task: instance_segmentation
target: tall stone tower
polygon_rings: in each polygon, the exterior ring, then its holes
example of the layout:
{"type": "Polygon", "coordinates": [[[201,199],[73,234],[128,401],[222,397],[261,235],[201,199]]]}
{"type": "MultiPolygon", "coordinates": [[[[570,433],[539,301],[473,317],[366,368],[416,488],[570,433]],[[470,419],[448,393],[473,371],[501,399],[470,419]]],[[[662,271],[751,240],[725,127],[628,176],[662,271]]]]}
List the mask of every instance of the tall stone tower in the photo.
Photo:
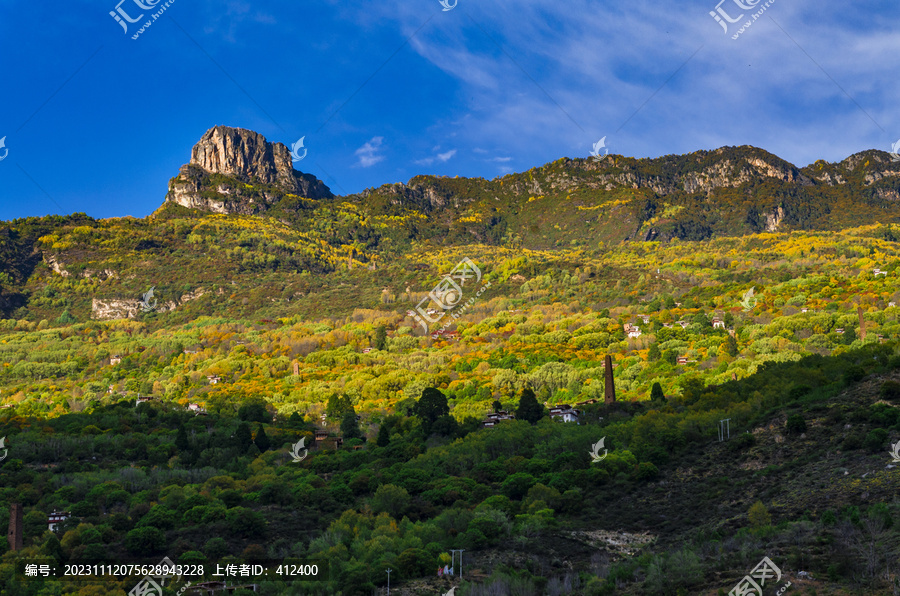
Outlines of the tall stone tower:
{"type": "Polygon", "coordinates": [[[606,355],[605,358],[605,403],[610,404],[614,403],[616,398],[615,393],[615,389],[613,375],[613,367],[611,355],[606,355]]]}
{"type": "Polygon", "coordinates": [[[23,512],[22,505],[18,503],[11,503],[10,516],[8,535],[8,540],[9,546],[12,551],[17,551],[23,549],[23,512]]]}

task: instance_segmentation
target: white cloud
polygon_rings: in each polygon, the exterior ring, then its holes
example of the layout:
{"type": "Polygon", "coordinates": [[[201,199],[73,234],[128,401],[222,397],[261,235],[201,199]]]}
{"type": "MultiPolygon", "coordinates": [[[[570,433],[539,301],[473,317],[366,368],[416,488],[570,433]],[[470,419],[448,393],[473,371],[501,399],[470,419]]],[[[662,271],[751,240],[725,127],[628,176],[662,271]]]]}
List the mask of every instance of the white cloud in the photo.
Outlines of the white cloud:
{"type": "Polygon", "coordinates": [[[371,167],[385,159],[385,156],[378,154],[382,147],[383,143],[383,137],[375,136],[354,152],[359,159],[357,166],[365,168],[371,167]]]}
{"type": "MultiPolygon", "coordinates": [[[[458,151],[454,149],[443,153],[437,153],[437,155],[413,161],[417,165],[429,166],[435,163],[435,162],[444,163],[451,159],[458,151]]],[[[433,148],[435,152],[439,151],[440,145],[433,148]]]]}

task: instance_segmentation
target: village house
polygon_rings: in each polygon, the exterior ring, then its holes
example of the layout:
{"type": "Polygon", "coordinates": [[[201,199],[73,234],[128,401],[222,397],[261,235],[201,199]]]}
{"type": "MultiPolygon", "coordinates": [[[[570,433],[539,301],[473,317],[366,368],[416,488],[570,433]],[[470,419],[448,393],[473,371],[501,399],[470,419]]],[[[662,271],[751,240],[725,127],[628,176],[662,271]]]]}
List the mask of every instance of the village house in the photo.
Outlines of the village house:
{"type": "Polygon", "coordinates": [[[846,331],[842,328],[838,328],[834,331],[838,334],[844,334],[844,331],[846,331]]]}
{"type": "Polygon", "coordinates": [[[550,408],[550,418],[556,420],[560,420],[565,423],[572,422],[578,423],[579,419],[582,414],[582,410],[573,409],[569,404],[562,404],[550,408]]]}
{"type": "Polygon", "coordinates": [[[682,320],[678,321],[674,324],[680,325],[683,329],[687,329],[685,328],[690,324],[686,321],[682,320]]]}
{"type": "Polygon", "coordinates": [[[677,358],[677,365],[686,365],[688,362],[688,358],[683,356],[677,358]]]}
{"type": "Polygon", "coordinates": [[[193,412],[199,415],[203,415],[207,414],[206,410],[202,408],[199,404],[193,403],[188,403],[188,410],[193,412]]]}
{"type": "Polygon", "coordinates": [[[626,323],[624,326],[624,330],[628,338],[637,338],[641,336],[641,331],[637,326],[626,323]]]}
{"type": "Polygon", "coordinates": [[[60,523],[66,520],[70,516],[69,512],[59,512],[55,511],[48,515],[48,529],[53,532],[56,531],[60,523]]]}
{"type": "Polygon", "coordinates": [[[113,366],[118,365],[121,361],[121,356],[119,355],[115,355],[110,358],[110,365],[113,366]]]}
{"type": "Polygon", "coordinates": [[[880,270],[879,268],[874,268],[876,269],[873,269],[874,276],[882,275],[886,277],[887,273],[888,272],[880,270]]]}
{"type": "Polygon", "coordinates": [[[136,407],[141,404],[147,402],[154,401],[157,399],[153,396],[143,396],[139,393],[138,395],[135,406],[136,407]]]}
{"type": "Polygon", "coordinates": [[[374,348],[364,348],[362,351],[362,353],[366,354],[370,353],[373,349],[374,348]]]}
{"type": "Polygon", "coordinates": [[[221,380],[219,376],[213,375],[208,375],[207,378],[210,385],[214,385],[217,384],[221,380]]]}
{"type": "Polygon", "coordinates": [[[645,325],[650,323],[650,317],[647,315],[640,315],[639,317],[645,325]]]}
{"type": "Polygon", "coordinates": [[[500,422],[510,420],[515,420],[515,415],[507,411],[500,410],[488,414],[482,424],[483,427],[492,427],[500,422]]]}

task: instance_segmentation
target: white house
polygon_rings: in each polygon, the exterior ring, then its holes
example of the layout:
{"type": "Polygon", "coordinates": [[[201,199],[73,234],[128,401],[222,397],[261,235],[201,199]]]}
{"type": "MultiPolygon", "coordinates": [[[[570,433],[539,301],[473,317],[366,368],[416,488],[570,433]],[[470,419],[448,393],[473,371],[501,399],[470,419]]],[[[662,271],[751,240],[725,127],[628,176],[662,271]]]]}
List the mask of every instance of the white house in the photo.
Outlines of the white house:
{"type": "Polygon", "coordinates": [[[69,512],[57,512],[55,511],[48,515],[48,529],[51,531],[56,531],[60,523],[66,520],[69,516],[69,512]]]}
{"type": "Polygon", "coordinates": [[[637,326],[626,323],[624,326],[624,330],[628,338],[638,338],[642,334],[640,330],[637,326]]]}
{"type": "Polygon", "coordinates": [[[209,383],[209,384],[214,385],[218,383],[221,380],[219,376],[213,375],[209,375],[207,376],[209,383]]]}
{"type": "Polygon", "coordinates": [[[713,328],[716,329],[725,329],[725,324],[723,320],[716,318],[714,318],[712,322],[713,328]]]}
{"type": "Polygon", "coordinates": [[[558,419],[565,423],[572,422],[578,422],[582,412],[579,410],[573,409],[568,403],[563,405],[557,405],[550,409],[550,413],[551,419],[558,419]]]}

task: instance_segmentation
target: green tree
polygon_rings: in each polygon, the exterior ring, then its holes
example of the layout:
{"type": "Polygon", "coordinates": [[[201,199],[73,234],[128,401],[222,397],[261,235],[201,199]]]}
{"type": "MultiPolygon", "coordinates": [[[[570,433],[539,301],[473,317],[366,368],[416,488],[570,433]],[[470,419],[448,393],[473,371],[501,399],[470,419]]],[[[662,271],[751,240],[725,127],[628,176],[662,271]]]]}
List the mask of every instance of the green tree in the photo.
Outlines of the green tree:
{"type": "Polygon", "coordinates": [[[495,413],[501,411],[503,408],[501,401],[495,400],[492,403],[492,408],[495,413]]]}
{"type": "Polygon", "coordinates": [[[650,397],[651,401],[660,401],[665,402],[666,398],[659,382],[656,382],[652,385],[650,397]]]}
{"type": "Polygon", "coordinates": [[[657,343],[653,342],[650,346],[648,352],[648,360],[652,362],[659,360],[661,356],[661,352],[659,348],[657,343]]]}
{"type": "Polygon", "coordinates": [[[376,442],[377,446],[381,447],[385,447],[389,445],[390,441],[390,432],[386,424],[382,424],[379,429],[376,442]]]}
{"type": "Polygon", "coordinates": [[[341,432],[344,439],[354,439],[363,438],[359,426],[356,413],[352,409],[343,416],[340,426],[341,432]]]}
{"type": "Polygon", "coordinates": [[[236,429],[234,437],[234,443],[243,453],[253,443],[252,434],[249,424],[246,422],[241,422],[236,429]]]}
{"type": "Polygon", "coordinates": [[[372,498],[372,510],[376,513],[386,512],[394,518],[400,520],[409,508],[411,501],[410,495],[405,488],[391,484],[384,484],[378,488],[372,498]]]}
{"type": "Polygon", "coordinates": [[[429,387],[424,389],[421,397],[414,408],[414,414],[430,427],[439,417],[449,414],[449,407],[446,396],[438,389],[429,387]]]}
{"type": "Polygon", "coordinates": [[[795,414],[788,417],[786,427],[787,432],[793,434],[799,434],[804,432],[807,430],[807,426],[801,414],[795,414]]]}
{"type": "Polygon", "coordinates": [[[735,338],[729,334],[726,339],[722,347],[723,350],[728,356],[733,357],[737,356],[739,352],[739,348],[737,342],[735,338]]]}
{"type": "Polygon", "coordinates": [[[386,329],[384,325],[381,325],[376,328],[375,332],[374,343],[374,348],[378,350],[385,350],[386,346],[387,334],[386,329]]]}
{"type": "Polygon", "coordinates": [[[326,414],[329,418],[338,419],[342,419],[346,413],[353,410],[353,406],[350,397],[345,394],[332,394],[329,398],[326,407],[326,414]]]}
{"type": "Polygon", "coordinates": [[[72,316],[69,312],[68,308],[66,308],[57,320],[62,324],[69,324],[77,322],[76,318],[72,316]]]}
{"type": "Polygon", "coordinates": [[[253,399],[242,404],[238,410],[238,418],[243,421],[250,422],[254,422],[267,423],[271,422],[271,416],[267,410],[266,406],[266,402],[260,399],[253,399]]]}
{"type": "Polygon", "coordinates": [[[266,452],[271,446],[271,442],[267,435],[263,426],[259,423],[257,430],[256,437],[254,442],[259,449],[261,453],[266,452]]]}
{"type": "Polygon", "coordinates": [[[190,443],[184,425],[179,425],[175,441],[175,445],[179,452],[187,451],[190,447],[190,443]]]}
{"type": "Polygon", "coordinates": [[[532,424],[534,424],[544,417],[544,407],[538,402],[534,393],[531,389],[527,388],[523,390],[516,413],[517,419],[526,421],[532,424]]]}
{"type": "Polygon", "coordinates": [[[768,510],[761,501],[756,501],[750,508],[748,512],[748,518],[751,524],[755,528],[771,525],[771,516],[768,510]]]}
{"type": "Polygon", "coordinates": [[[146,556],[155,554],[160,552],[166,547],[165,535],[162,531],[154,527],[147,526],[133,529],[127,533],[124,543],[125,547],[131,554],[139,556],[146,556]]]}

